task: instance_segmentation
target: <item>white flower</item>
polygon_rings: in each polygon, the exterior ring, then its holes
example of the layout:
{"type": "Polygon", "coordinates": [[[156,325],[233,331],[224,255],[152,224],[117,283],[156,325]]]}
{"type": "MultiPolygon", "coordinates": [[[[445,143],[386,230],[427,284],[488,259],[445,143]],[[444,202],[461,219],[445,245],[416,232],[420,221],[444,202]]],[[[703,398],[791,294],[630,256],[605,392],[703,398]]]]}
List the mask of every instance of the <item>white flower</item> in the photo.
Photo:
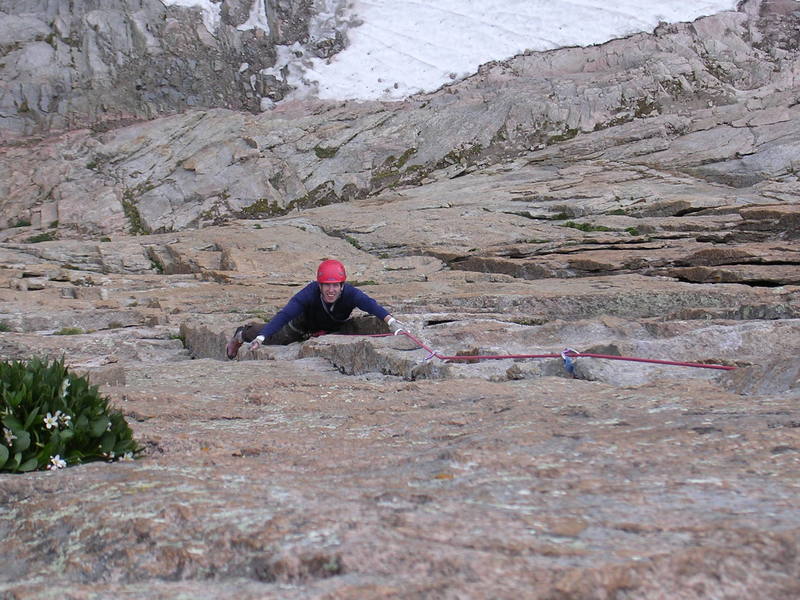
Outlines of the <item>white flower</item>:
{"type": "Polygon", "coordinates": [[[119,458],[120,461],[132,461],[134,460],[133,453],[129,451],[124,453],[122,457],[119,458]]]}
{"type": "Polygon", "coordinates": [[[53,416],[49,411],[43,420],[45,425],[47,429],[51,429],[57,426],[57,416],[53,416]]]}
{"type": "Polygon", "coordinates": [[[56,470],[64,468],[68,465],[65,460],[61,459],[60,455],[56,455],[50,457],[50,463],[47,468],[49,470],[56,470]]]}
{"type": "Polygon", "coordinates": [[[4,431],[3,431],[7,445],[11,447],[13,440],[18,438],[16,437],[10,429],[4,427],[4,431]]]}
{"type": "Polygon", "coordinates": [[[71,416],[65,413],[60,413],[60,411],[57,411],[57,415],[59,422],[60,426],[64,428],[68,427],[71,420],[71,416]]]}
{"type": "Polygon", "coordinates": [[[62,383],[61,386],[61,397],[64,398],[67,396],[69,387],[70,386],[70,382],[69,378],[65,378],[62,383]]]}

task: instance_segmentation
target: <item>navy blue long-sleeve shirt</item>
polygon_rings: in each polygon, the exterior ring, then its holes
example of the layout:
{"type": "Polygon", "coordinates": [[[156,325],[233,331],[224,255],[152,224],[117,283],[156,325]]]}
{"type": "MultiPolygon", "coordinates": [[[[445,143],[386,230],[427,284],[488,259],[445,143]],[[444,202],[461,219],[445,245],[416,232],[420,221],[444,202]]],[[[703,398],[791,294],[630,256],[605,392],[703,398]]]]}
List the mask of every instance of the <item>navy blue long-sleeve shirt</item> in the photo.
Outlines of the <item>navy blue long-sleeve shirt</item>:
{"type": "Polygon", "coordinates": [[[372,298],[351,284],[345,283],[340,296],[333,304],[326,303],[322,300],[321,291],[318,283],[314,281],[307,285],[290,299],[288,303],[267,323],[260,329],[259,334],[267,338],[277,332],[289,322],[303,314],[304,326],[308,328],[308,332],[325,331],[337,331],[350,316],[354,309],[358,308],[381,319],[385,319],[389,312],[372,298]]]}

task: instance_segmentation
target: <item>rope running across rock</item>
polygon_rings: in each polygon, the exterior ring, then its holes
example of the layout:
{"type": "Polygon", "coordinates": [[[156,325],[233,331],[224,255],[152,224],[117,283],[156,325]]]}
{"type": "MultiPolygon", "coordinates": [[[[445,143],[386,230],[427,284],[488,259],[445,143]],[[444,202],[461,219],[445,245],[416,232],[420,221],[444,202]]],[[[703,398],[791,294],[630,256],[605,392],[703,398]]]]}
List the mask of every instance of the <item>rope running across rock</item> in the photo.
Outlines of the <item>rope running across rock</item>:
{"type": "MultiPolygon", "coordinates": [[[[407,332],[400,332],[414,342],[418,347],[427,351],[429,355],[425,360],[436,358],[443,361],[465,361],[488,360],[517,359],[535,359],[560,358],[564,361],[565,367],[570,373],[574,373],[574,360],[578,358],[591,358],[648,363],[675,366],[724,370],[734,370],[738,367],[725,365],[655,359],[593,353],[583,353],[567,347],[562,353],[533,354],[509,354],[487,355],[463,355],[447,356],[436,351],[417,337],[407,332]]],[[[386,337],[394,334],[378,334],[370,337],[386,337]]]]}

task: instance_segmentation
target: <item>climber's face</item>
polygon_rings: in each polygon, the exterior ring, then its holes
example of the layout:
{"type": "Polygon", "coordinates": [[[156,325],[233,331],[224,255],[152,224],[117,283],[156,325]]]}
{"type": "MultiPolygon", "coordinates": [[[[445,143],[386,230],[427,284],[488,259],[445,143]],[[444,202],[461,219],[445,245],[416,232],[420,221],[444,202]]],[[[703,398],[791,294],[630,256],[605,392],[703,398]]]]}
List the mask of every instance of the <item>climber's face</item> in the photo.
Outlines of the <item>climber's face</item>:
{"type": "Polygon", "coordinates": [[[343,283],[321,283],[319,284],[323,300],[327,303],[332,303],[336,301],[342,293],[343,283]]]}

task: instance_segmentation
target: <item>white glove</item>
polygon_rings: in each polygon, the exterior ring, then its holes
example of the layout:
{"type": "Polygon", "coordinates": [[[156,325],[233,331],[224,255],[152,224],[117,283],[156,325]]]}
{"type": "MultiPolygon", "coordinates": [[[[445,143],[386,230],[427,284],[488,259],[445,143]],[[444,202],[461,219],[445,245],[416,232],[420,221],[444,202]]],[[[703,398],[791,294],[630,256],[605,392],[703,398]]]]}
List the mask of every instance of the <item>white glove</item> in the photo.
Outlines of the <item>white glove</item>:
{"type": "Polygon", "coordinates": [[[394,335],[398,335],[402,333],[407,333],[407,329],[403,324],[393,317],[390,317],[387,322],[388,326],[394,335]]]}
{"type": "Polygon", "coordinates": [[[252,352],[253,351],[259,348],[264,340],[264,336],[260,335],[258,335],[250,344],[249,348],[252,352]]]}

